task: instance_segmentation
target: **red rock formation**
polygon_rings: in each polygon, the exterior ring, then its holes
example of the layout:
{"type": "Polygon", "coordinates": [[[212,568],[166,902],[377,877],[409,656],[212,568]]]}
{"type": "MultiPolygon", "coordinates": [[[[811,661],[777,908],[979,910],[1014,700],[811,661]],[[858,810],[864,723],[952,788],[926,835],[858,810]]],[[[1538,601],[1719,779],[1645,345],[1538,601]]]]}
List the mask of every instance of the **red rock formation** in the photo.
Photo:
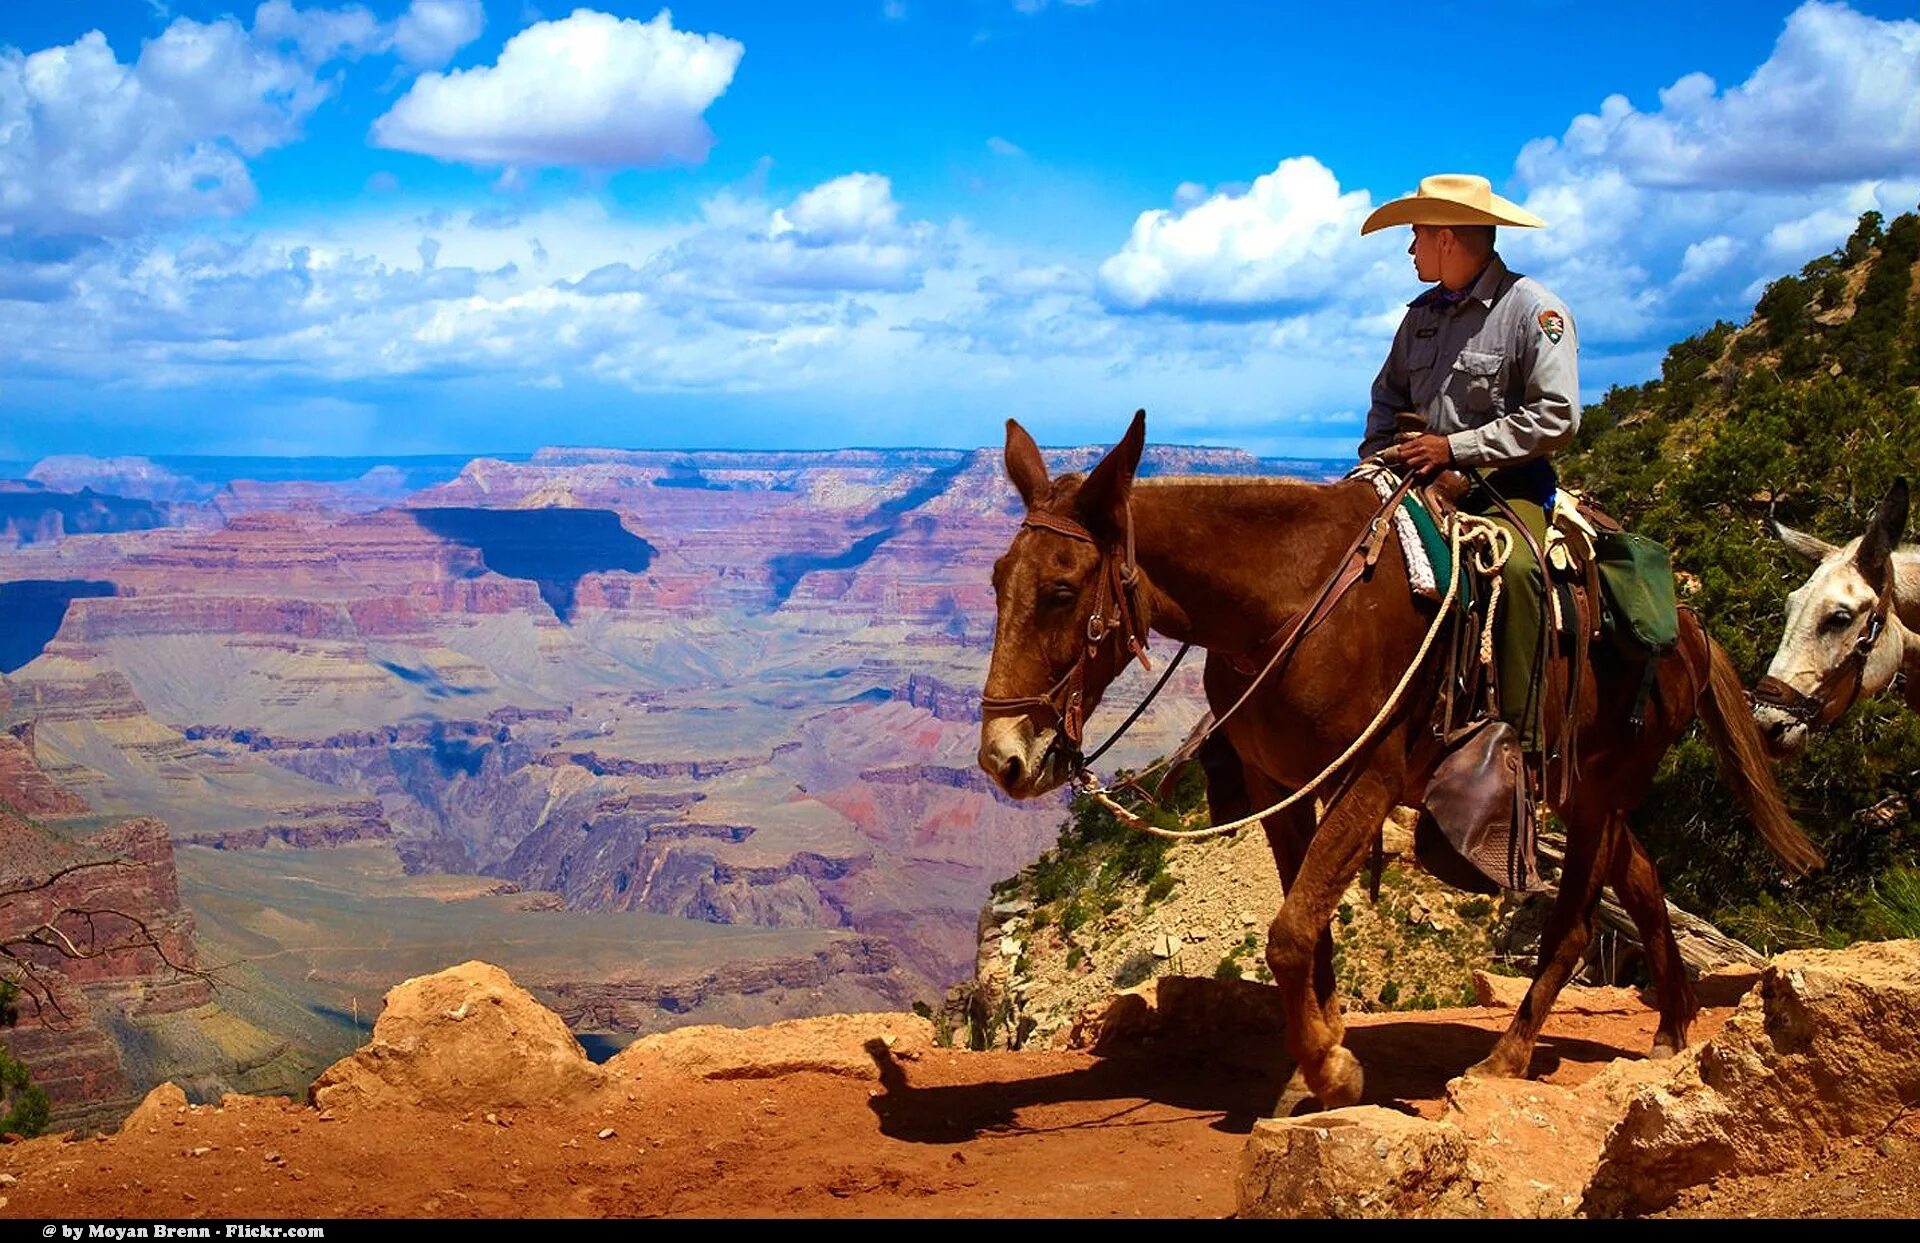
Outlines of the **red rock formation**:
{"type": "Polygon", "coordinates": [[[0,938],[14,940],[48,923],[89,956],[72,957],[50,947],[16,948],[35,964],[37,984],[22,1001],[20,1024],[3,1037],[53,1103],[55,1128],[104,1125],[122,1116],[151,1084],[130,1081],[109,1020],[137,1017],[146,1020],[207,1005],[212,999],[207,983],[168,964],[190,969],[197,965],[192,915],[182,909],[167,826],[155,820],[129,820],[74,844],[63,843],[15,817],[0,812],[0,890],[22,890],[0,902],[0,938]],[[32,888],[61,869],[94,862],[101,865],[70,872],[43,888],[32,888]]]}
{"type": "Polygon", "coordinates": [[[0,807],[9,807],[18,814],[32,817],[80,815],[88,810],[86,801],[55,785],[40,769],[35,758],[33,725],[30,721],[18,724],[0,735],[0,807]]]}

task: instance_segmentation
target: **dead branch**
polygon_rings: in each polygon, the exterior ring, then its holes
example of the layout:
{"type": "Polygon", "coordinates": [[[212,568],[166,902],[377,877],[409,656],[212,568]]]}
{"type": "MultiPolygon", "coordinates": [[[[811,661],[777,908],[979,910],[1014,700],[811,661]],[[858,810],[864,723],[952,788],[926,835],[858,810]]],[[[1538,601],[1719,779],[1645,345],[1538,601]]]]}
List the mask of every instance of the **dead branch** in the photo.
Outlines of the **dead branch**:
{"type": "MultiPolygon", "coordinates": [[[[60,1004],[58,988],[63,976],[49,960],[85,961],[127,952],[151,952],[175,974],[217,983],[213,972],[176,961],[158,935],[139,917],[114,907],[63,906],[32,926],[12,933],[0,933],[0,981],[12,984],[29,1003],[36,1019],[50,1012],[59,1023],[72,1018],[60,1004]],[[102,924],[115,919],[127,926],[124,932],[103,932],[102,924]]],[[[134,861],[112,858],[65,866],[44,877],[0,892],[0,911],[12,904],[4,900],[47,891],[66,876],[97,867],[139,867],[134,861]]]]}

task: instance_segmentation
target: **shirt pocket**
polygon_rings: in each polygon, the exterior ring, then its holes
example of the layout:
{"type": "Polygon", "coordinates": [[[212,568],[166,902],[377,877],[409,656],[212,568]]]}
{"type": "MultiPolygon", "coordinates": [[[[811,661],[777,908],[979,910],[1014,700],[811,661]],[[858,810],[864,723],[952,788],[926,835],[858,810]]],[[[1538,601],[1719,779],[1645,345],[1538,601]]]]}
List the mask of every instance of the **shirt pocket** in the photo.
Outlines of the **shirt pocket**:
{"type": "Polygon", "coordinates": [[[1471,415],[1499,414],[1502,410],[1504,399],[1506,358],[1500,353],[1462,349],[1454,359],[1451,386],[1457,408],[1471,415]]]}

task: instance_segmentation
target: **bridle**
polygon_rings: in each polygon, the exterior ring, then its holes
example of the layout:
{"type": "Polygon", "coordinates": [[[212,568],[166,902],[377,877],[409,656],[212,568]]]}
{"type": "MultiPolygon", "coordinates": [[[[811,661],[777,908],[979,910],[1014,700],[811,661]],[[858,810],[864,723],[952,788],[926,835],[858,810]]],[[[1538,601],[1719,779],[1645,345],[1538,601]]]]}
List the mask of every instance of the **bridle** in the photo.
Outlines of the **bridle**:
{"type": "MultiPolygon", "coordinates": [[[[1075,772],[1085,774],[1086,767],[1115,744],[1156,698],[1192,645],[1184,642],[1151,690],[1123,723],[1090,756],[1082,753],[1085,669],[1111,635],[1125,635],[1125,649],[1151,671],[1144,626],[1140,625],[1131,502],[1127,505],[1124,541],[1104,548],[1088,529],[1068,518],[1039,511],[1029,512],[1021,527],[1048,530],[1091,545],[1101,552],[1094,604],[1085,627],[1086,640],[1071,667],[1042,695],[981,698],[983,713],[1039,707],[1051,711],[1061,727],[1048,752],[1062,750],[1075,772]],[[1106,611],[1110,599],[1118,612],[1110,617],[1106,611]]],[[[1253,677],[1234,704],[1196,729],[1174,758],[1173,763],[1190,756],[1236,712],[1372,568],[1387,537],[1390,516],[1418,481],[1416,475],[1406,475],[1356,536],[1307,609],[1285,622],[1262,647],[1273,649],[1263,668],[1246,670],[1253,677]]]]}
{"type": "Polygon", "coordinates": [[[1133,524],[1129,505],[1124,540],[1104,547],[1089,529],[1070,518],[1039,511],[1028,512],[1021,528],[1046,530],[1093,546],[1102,558],[1096,572],[1093,603],[1084,627],[1084,639],[1071,666],[1043,694],[1023,696],[981,696],[981,706],[985,713],[1043,707],[1053,714],[1072,753],[1078,755],[1084,735],[1086,670],[1108,640],[1117,637],[1123,641],[1122,664],[1129,657],[1137,657],[1144,668],[1150,669],[1145,630],[1139,623],[1138,569],[1134,556],[1133,524]]]}
{"type": "Polygon", "coordinates": [[[1865,668],[1875,646],[1884,633],[1892,593],[1890,587],[1880,592],[1866,627],[1845,659],[1826,672],[1810,693],[1803,693],[1771,675],[1764,677],[1757,683],[1752,696],[1755,703],[1777,709],[1810,729],[1815,729],[1844,715],[1857,703],[1863,693],[1865,668]],[[1852,683],[1844,702],[1835,708],[1842,685],[1850,679],[1852,683]]]}

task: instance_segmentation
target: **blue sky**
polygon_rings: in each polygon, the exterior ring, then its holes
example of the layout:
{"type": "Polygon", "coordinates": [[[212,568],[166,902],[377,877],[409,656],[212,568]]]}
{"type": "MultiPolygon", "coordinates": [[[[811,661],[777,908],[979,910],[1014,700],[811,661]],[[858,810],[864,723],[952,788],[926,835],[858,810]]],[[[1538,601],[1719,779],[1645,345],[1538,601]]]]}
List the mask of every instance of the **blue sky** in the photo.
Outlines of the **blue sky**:
{"type": "Polygon", "coordinates": [[[1567,298],[1580,328],[1586,394],[1653,375],[1666,343],[1750,307],[1758,284],[1839,243],[1865,208],[1896,214],[1920,201],[1920,25],[1912,4],[1308,5],[1155,0],[934,0],[566,6],[510,0],[377,0],[347,4],[26,1],[0,11],[0,459],[68,452],[362,453],[519,451],[550,443],[704,448],[998,443],[1001,419],[1017,415],[1047,444],[1110,439],[1143,404],[1155,438],[1316,457],[1351,452],[1370,380],[1414,282],[1399,231],[1359,239],[1358,220],[1432,171],[1480,171],[1553,227],[1503,237],[1503,254],[1567,298]]]}

